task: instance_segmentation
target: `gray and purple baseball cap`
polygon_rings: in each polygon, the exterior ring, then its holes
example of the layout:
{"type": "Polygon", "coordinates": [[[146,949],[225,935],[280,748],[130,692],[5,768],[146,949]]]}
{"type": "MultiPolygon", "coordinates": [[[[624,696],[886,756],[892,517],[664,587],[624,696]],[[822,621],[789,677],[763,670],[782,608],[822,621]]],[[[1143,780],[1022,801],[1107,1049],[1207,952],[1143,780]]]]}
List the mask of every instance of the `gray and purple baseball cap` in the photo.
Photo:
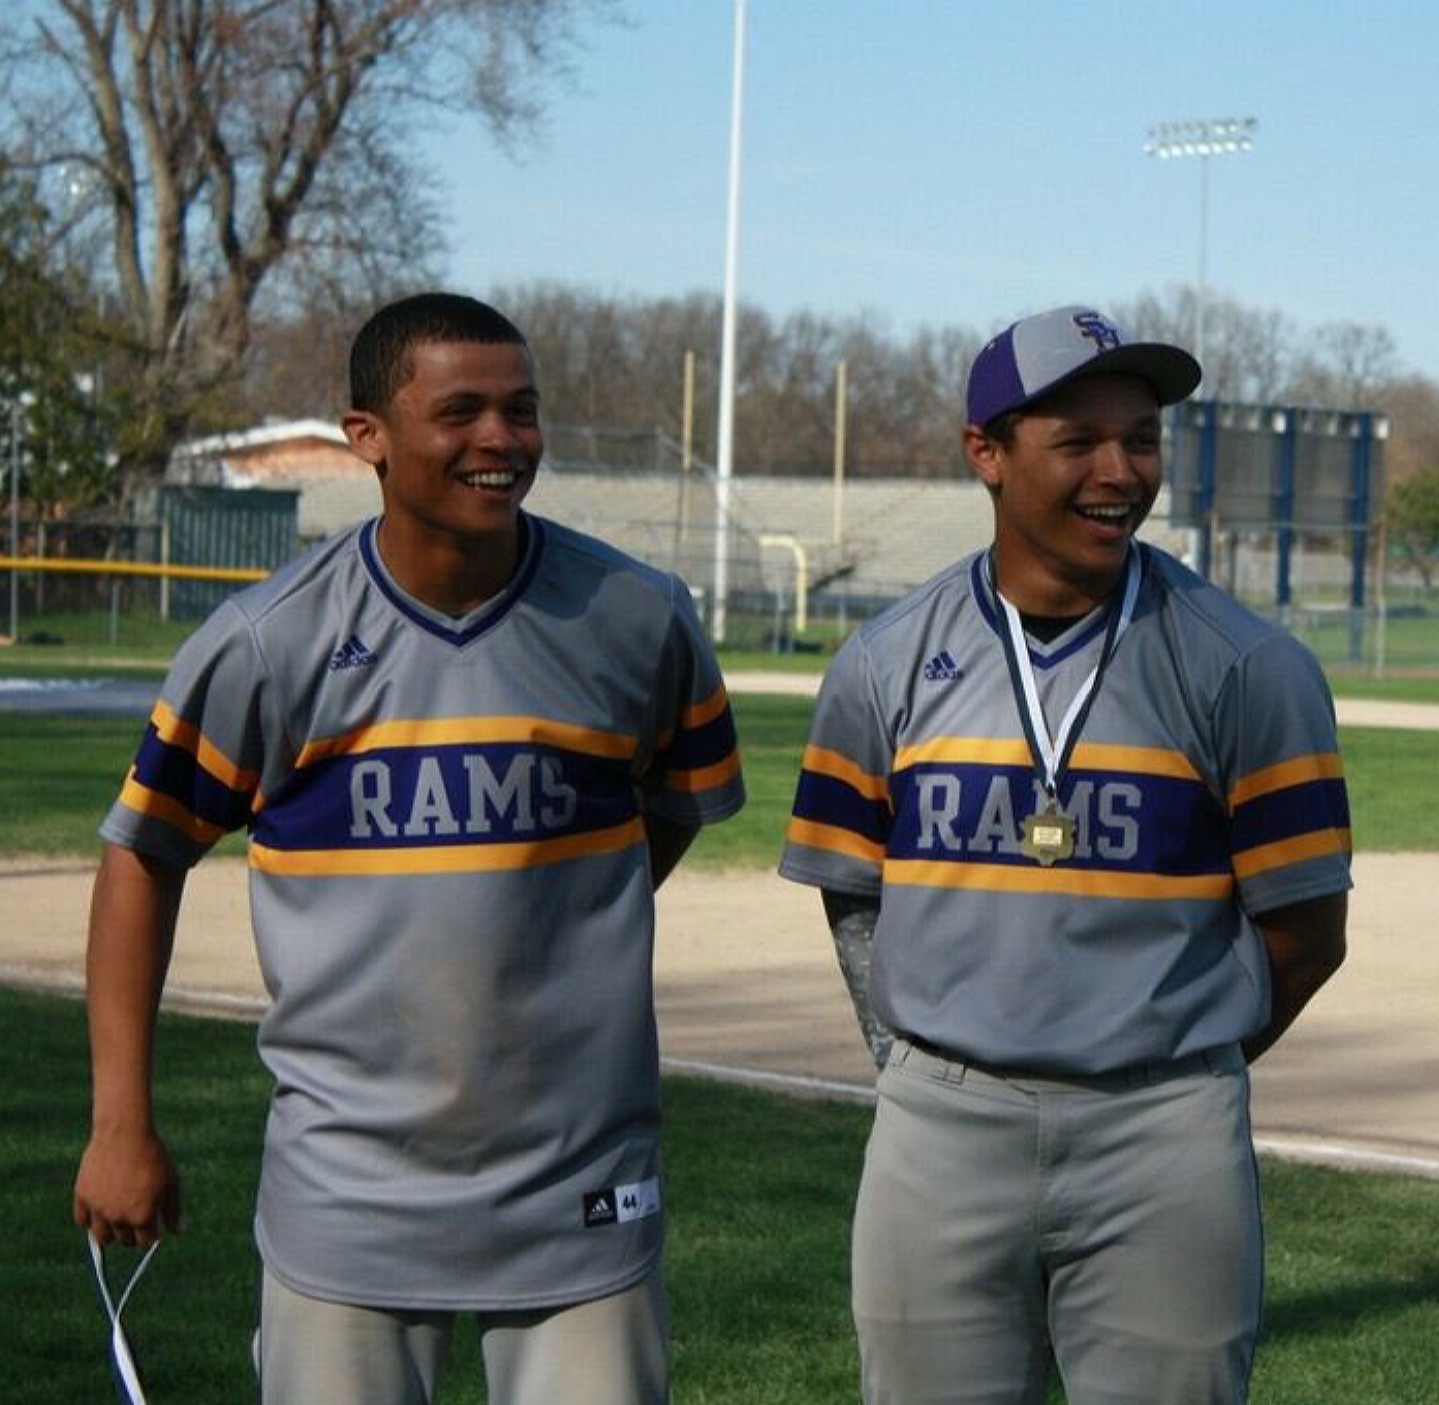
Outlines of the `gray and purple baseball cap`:
{"type": "Polygon", "coordinates": [[[1202,378],[1201,366],[1191,354],[1177,346],[1154,342],[1130,342],[1114,321],[1092,308],[1075,305],[1044,312],[1018,321],[990,341],[978,354],[970,369],[967,390],[967,424],[983,426],[1000,415],[1022,408],[1073,379],[1094,374],[1131,374],[1148,381],[1161,406],[1182,401],[1196,389],[1202,378]]]}

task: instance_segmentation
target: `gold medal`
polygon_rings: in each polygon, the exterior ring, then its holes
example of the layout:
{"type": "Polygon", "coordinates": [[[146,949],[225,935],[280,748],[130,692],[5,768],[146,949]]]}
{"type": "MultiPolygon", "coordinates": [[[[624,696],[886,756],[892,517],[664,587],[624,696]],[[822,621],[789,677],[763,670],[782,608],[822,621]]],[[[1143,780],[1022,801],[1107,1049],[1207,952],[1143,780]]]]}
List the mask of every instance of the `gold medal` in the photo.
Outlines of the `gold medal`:
{"type": "Polygon", "coordinates": [[[1022,853],[1045,867],[1073,856],[1075,825],[1072,817],[1058,809],[1052,799],[1044,811],[1026,817],[1023,823],[1022,853]]]}

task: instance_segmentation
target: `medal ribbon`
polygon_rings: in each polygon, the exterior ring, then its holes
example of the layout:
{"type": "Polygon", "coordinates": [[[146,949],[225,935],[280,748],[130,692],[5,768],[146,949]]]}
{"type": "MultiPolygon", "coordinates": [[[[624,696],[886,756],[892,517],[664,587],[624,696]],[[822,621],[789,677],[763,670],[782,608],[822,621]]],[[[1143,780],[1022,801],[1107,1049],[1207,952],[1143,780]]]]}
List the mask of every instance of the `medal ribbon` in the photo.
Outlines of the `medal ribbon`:
{"type": "Polygon", "coordinates": [[[146,1400],[134,1360],[121,1324],[121,1315],[132,1293],[149,1266],[159,1244],[158,1240],[148,1248],[131,1275],[117,1302],[112,1297],[105,1270],[102,1249],[92,1232],[88,1237],[90,1255],[101,1297],[112,1327],[110,1348],[113,1362],[127,1405],[146,1405],[146,1400]]]}
{"type": "Polygon", "coordinates": [[[1004,612],[1007,629],[1001,636],[1021,718],[1035,768],[1049,799],[1057,804],[1058,794],[1074,747],[1106,669],[1120,639],[1132,619],[1142,577],[1142,566],[1137,548],[1131,543],[1126,563],[1125,584],[1118,609],[1112,608],[1098,662],[1081,684],[1064,715],[1057,732],[1051,738],[1040,697],[1019,611],[999,591],[994,581],[991,561],[990,585],[1004,612]]]}

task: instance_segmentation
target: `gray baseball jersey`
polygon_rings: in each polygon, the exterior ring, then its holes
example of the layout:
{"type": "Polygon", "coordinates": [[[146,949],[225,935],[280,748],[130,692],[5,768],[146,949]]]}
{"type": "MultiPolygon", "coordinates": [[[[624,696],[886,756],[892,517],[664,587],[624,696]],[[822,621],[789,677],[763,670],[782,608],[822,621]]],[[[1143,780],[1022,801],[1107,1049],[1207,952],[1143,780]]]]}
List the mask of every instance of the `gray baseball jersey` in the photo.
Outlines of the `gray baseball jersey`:
{"type": "MultiPolygon", "coordinates": [[[[869,995],[887,1027],[979,1061],[1077,1075],[1172,1058],[1245,1039],[1268,1022],[1270,974],[1254,914],[1349,887],[1349,818],[1329,690],[1310,652],[1159,551],[1145,546],[1135,611],[1099,680],[1058,797],[1074,824],[1074,854],[1046,866],[1025,855],[1021,827],[1043,798],[1001,637],[1005,626],[980,553],[960,561],[850,637],[829,670],[818,701],[780,871],[793,880],[880,899],[869,995]]],[[[1048,643],[1027,641],[1038,692],[1051,733],[1103,652],[1109,611],[1101,608],[1048,643]]]]}
{"type": "Polygon", "coordinates": [[[248,825],[253,921],[262,971],[274,1002],[260,1029],[260,1052],[275,1078],[257,1209],[257,1238],[268,1268],[297,1292],[352,1304],[442,1309],[510,1309],[582,1301],[638,1282],[659,1254],[658,1065],[652,994],[653,906],[644,815],[697,825],[731,815],[744,799],[733,725],[720,675],[683,583],[564,527],[527,515],[524,559],[505,593],[461,621],[433,612],[403,593],[378,558],[374,522],[331,541],[221,607],[180,650],[120,798],[101,828],[106,839],[188,866],[225,832],[248,825]]]}

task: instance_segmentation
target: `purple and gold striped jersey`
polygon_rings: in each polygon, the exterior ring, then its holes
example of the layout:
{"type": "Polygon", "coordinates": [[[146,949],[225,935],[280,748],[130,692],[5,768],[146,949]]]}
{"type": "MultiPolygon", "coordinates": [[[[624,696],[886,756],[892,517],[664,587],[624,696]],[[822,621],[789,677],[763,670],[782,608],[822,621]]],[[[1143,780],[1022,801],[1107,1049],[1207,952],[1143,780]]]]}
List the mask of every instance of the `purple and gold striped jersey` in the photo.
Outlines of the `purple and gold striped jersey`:
{"type": "MultiPolygon", "coordinates": [[[[1060,806],[1074,820],[1074,854],[1047,867],[1022,851],[1022,823],[1043,801],[1001,638],[1005,625],[979,554],[963,559],[858,631],[835,656],[818,701],[779,871],[795,881],[881,899],[869,991],[876,1013],[888,1027],[982,1061],[1055,1072],[1090,1073],[1179,1056],[1247,1038],[1268,1022],[1269,970],[1254,915],[1349,887],[1350,839],[1347,801],[1328,686],[1310,652],[1159,551],[1146,546],[1135,614],[1106,667],[1060,789],[1060,806]]],[[[1100,656],[1109,615],[1101,608],[1048,643],[1027,639],[1037,687],[1051,732],[1100,656]]]]}
{"type": "Polygon", "coordinates": [[[180,650],[103,837],[188,866],[226,832],[248,826],[252,913],[260,963],[273,1003],[261,1027],[261,1053],[275,1078],[257,1212],[257,1237],[268,1267],[298,1292],[351,1303],[448,1309],[547,1306],[615,1292],[644,1276],[660,1249],[657,1050],[651,993],[653,910],[645,818],[696,826],[728,817],[744,800],[735,733],[722,680],[682,582],[555,523],[527,515],[524,558],[506,592],[462,620],[436,613],[404,594],[379,560],[374,522],[334,539],[220,608],[180,650]]]}

